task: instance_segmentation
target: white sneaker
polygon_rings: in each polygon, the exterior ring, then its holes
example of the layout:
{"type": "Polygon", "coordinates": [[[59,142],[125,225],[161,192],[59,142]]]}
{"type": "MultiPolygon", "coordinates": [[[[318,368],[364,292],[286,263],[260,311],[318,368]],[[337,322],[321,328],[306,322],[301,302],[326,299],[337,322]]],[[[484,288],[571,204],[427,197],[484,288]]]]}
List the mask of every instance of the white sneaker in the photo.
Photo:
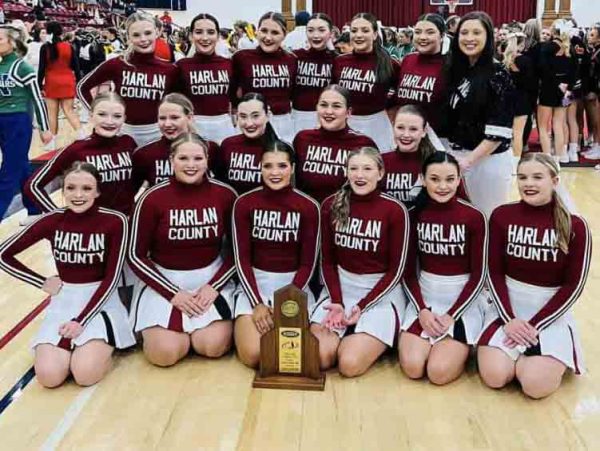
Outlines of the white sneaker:
{"type": "Polygon", "coordinates": [[[578,156],[579,146],[576,144],[569,144],[569,148],[567,154],[570,162],[578,162],[579,160],[578,156]]]}
{"type": "Polygon", "coordinates": [[[41,216],[42,215],[29,215],[19,221],[19,225],[22,226],[28,226],[31,224],[41,216]]]}
{"type": "Polygon", "coordinates": [[[598,164],[593,168],[596,170],[600,170],[600,164],[598,164]]]}
{"type": "Polygon", "coordinates": [[[557,157],[560,164],[566,164],[570,162],[570,159],[568,154],[564,154],[557,157]]]}
{"type": "Polygon", "coordinates": [[[583,153],[583,157],[584,156],[588,159],[592,159],[592,160],[596,159],[600,159],[600,149],[599,147],[595,147],[590,150],[586,152],[583,153]]]}

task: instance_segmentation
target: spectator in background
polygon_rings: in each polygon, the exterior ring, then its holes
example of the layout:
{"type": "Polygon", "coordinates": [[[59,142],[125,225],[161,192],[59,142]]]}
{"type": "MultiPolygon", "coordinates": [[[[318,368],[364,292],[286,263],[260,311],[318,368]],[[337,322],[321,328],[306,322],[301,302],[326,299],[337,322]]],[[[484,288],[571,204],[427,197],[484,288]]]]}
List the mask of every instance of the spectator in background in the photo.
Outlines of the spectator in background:
{"type": "Polygon", "coordinates": [[[412,29],[408,28],[403,28],[398,33],[398,45],[399,59],[401,60],[408,54],[414,51],[413,40],[413,33],[412,29]]]}
{"type": "Polygon", "coordinates": [[[220,29],[219,34],[219,38],[215,49],[215,53],[220,56],[227,58],[231,58],[232,50],[228,42],[228,38],[233,31],[229,29],[220,29]]]}
{"type": "Polygon", "coordinates": [[[350,41],[350,32],[343,32],[337,40],[336,40],[334,45],[336,50],[341,54],[351,53],[353,49],[352,45],[350,41]]]}
{"type": "Polygon", "coordinates": [[[304,49],[308,48],[308,44],[306,30],[306,26],[310,18],[310,14],[306,11],[298,11],[295,16],[295,26],[294,30],[289,33],[286,37],[283,43],[284,48],[292,50],[304,49]]]}
{"type": "Polygon", "coordinates": [[[400,52],[398,48],[398,44],[397,37],[395,31],[391,28],[383,28],[382,31],[383,46],[388,53],[394,60],[399,61],[401,60],[400,52]]]}
{"type": "Polygon", "coordinates": [[[162,17],[161,15],[160,19],[164,26],[171,26],[172,24],[172,18],[169,13],[168,11],[164,11],[162,17]]]}
{"type": "Polygon", "coordinates": [[[37,74],[39,66],[40,49],[44,43],[46,43],[48,35],[45,28],[35,28],[32,33],[33,41],[28,43],[28,50],[25,58],[28,63],[34,68],[36,74],[37,74]]]}
{"type": "Polygon", "coordinates": [[[111,27],[107,29],[107,36],[108,40],[112,46],[114,52],[120,52],[124,49],[124,45],[120,39],[118,35],[117,29],[113,27],[111,27]]]}

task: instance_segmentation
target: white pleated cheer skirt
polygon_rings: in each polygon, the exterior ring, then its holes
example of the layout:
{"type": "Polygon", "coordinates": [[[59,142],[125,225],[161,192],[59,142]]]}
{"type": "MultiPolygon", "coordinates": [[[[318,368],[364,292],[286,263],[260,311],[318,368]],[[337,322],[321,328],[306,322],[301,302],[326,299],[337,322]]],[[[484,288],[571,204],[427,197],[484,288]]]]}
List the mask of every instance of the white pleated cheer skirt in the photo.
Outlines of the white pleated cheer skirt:
{"type": "Polygon", "coordinates": [[[153,141],[160,139],[161,135],[159,128],[157,123],[148,124],[140,125],[132,125],[126,123],[122,125],[121,134],[126,134],[132,137],[135,141],[138,147],[145,145],[153,141]]]}
{"type": "MultiPolygon", "coordinates": [[[[399,330],[399,322],[404,315],[406,304],[406,299],[400,285],[396,285],[373,307],[363,312],[354,328],[354,333],[367,333],[389,346],[394,346],[396,336],[399,330]]],[[[341,286],[344,309],[347,316],[351,314],[352,308],[362,300],[373,288],[383,276],[383,274],[354,274],[338,266],[338,272],[341,286]]],[[[321,297],[311,312],[310,319],[312,323],[322,324],[326,317],[328,312],[324,307],[331,303],[327,290],[323,290],[321,297]]],[[[348,328],[335,330],[341,338],[348,332],[348,328]]]]}
{"type": "Polygon", "coordinates": [[[386,153],[394,151],[395,147],[393,131],[392,125],[385,111],[382,111],[374,114],[361,116],[351,115],[348,120],[349,126],[353,129],[362,133],[370,137],[376,144],[381,153],[386,153]]]}
{"type": "MultiPolygon", "coordinates": [[[[181,323],[183,332],[189,333],[206,327],[216,320],[232,320],[233,302],[233,294],[235,290],[235,284],[231,279],[220,291],[220,295],[207,312],[198,317],[190,317],[178,309],[153,289],[140,280],[134,287],[133,301],[130,316],[132,328],[137,332],[147,328],[158,326],[168,329],[172,315],[181,315],[181,323]]],[[[222,259],[219,257],[207,267],[191,270],[172,270],[155,265],[159,272],[180,289],[193,293],[212,279],[222,264],[222,259]]]]}
{"type": "MultiPolygon", "coordinates": [[[[571,309],[545,329],[541,331],[538,337],[540,348],[534,347],[527,348],[520,346],[510,349],[504,345],[503,341],[506,337],[496,308],[492,306],[486,310],[485,323],[479,344],[500,348],[515,361],[523,354],[528,355],[535,355],[550,356],[560,361],[579,375],[585,371],[581,346],[575,321],[571,309]],[[483,338],[491,334],[491,339],[483,338]]],[[[509,296],[514,313],[518,319],[528,320],[534,316],[552,297],[560,289],[556,287],[541,287],[528,284],[506,277],[509,296]]]]}
{"type": "MultiPolygon", "coordinates": [[[[475,344],[482,330],[487,301],[484,294],[480,294],[469,306],[459,319],[447,333],[437,338],[430,337],[421,329],[418,317],[418,312],[413,304],[409,302],[402,324],[402,330],[412,332],[419,329],[421,338],[428,339],[432,345],[448,336],[470,345],[475,344]]],[[[438,315],[443,315],[453,306],[469,279],[469,275],[444,276],[421,271],[419,278],[419,283],[422,295],[426,305],[431,308],[432,312],[438,315]]]]}
{"type": "MultiPolygon", "coordinates": [[[[297,272],[292,272],[280,273],[264,271],[256,268],[252,268],[261,299],[264,304],[271,308],[274,306],[274,292],[283,287],[292,283],[297,272]]],[[[243,289],[240,283],[235,294],[235,317],[243,315],[251,315],[253,311],[252,306],[248,297],[243,289]]],[[[307,294],[307,306],[309,310],[315,303],[314,296],[309,288],[305,293],[307,294]]]]}
{"type": "MultiPolygon", "coordinates": [[[[31,344],[32,348],[40,344],[47,344],[58,345],[62,337],[58,333],[59,327],[77,317],[99,287],[102,282],[95,282],[82,284],[64,283],[58,295],[52,296],[40,329],[31,344]]],[[[85,327],[81,335],[71,342],[72,347],[81,346],[91,340],[103,340],[108,344],[120,349],[135,345],[135,339],[128,322],[126,309],[120,301],[116,290],[114,290],[102,308],[85,327]]]]}
{"type": "MultiPolygon", "coordinates": [[[[512,153],[510,149],[499,154],[493,154],[485,157],[463,174],[466,190],[472,204],[479,209],[489,218],[494,209],[508,201],[512,179],[512,153]]],[[[459,158],[464,158],[471,150],[451,150],[450,153],[459,158]]]]}
{"type": "Polygon", "coordinates": [[[236,135],[238,133],[233,125],[231,117],[229,114],[222,114],[224,115],[210,116],[194,115],[194,124],[198,133],[204,138],[215,142],[219,144],[226,138],[236,135]]]}
{"type": "Polygon", "coordinates": [[[286,142],[291,144],[295,136],[295,132],[294,123],[291,114],[287,113],[288,114],[275,115],[271,115],[270,122],[275,130],[279,139],[286,142]]]}
{"type": "Polygon", "coordinates": [[[292,113],[292,119],[294,124],[295,134],[298,134],[301,130],[314,129],[319,127],[319,123],[318,118],[316,111],[302,111],[293,109],[291,115],[292,113]]]}

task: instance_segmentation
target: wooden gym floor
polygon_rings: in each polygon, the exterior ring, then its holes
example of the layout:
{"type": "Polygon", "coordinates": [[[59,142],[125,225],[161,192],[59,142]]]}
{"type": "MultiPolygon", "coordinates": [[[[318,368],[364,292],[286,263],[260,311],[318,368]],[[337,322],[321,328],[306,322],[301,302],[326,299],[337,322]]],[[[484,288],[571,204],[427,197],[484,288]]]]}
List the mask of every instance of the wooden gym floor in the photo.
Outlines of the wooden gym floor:
{"type": "MultiPolygon", "coordinates": [[[[334,371],[329,371],[324,393],[251,389],[253,372],[239,363],[233,354],[215,361],[191,356],[171,369],[160,369],[147,364],[139,350],[117,354],[112,372],[98,386],[81,388],[70,382],[55,390],[41,388],[33,376],[29,343],[43,316],[45,294],[1,273],[0,281],[0,448],[8,450],[52,449],[145,450],[149,449],[250,450],[378,450],[473,449],[526,450],[600,449],[600,341],[596,340],[600,324],[596,299],[600,290],[599,254],[595,253],[587,286],[575,309],[583,344],[588,372],[583,376],[567,375],[559,392],[543,401],[528,400],[515,385],[497,392],[482,385],[471,360],[468,370],[458,381],[445,387],[436,387],[426,381],[411,381],[402,374],[394,354],[387,355],[364,376],[356,379],[344,379],[334,371]]],[[[568,186],[580,212],[589,222],[596,243],[600,237],[600,173],[590,168],[564,170],[563,182],[568,186]]],[[[53,271],[47,246],[41,245],[23,255],[24,260],[47,275],[53,271]]],[[[4,239],[17,230],[20,213],[0,224],[0,239],[4,239]]]]}

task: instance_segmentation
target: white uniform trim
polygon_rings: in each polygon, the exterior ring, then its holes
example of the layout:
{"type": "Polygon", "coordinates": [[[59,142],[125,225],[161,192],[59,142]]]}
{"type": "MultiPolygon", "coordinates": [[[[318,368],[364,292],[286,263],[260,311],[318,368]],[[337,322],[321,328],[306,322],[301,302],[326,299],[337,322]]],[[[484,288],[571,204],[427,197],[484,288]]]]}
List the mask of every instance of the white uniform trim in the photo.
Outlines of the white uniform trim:
{"type": "Polygon", "coordinates": [[[487,124],[485,128],[484,134],[496,137],[508,139],[512,139],[512,130],[511,128],[487,124]]]}

